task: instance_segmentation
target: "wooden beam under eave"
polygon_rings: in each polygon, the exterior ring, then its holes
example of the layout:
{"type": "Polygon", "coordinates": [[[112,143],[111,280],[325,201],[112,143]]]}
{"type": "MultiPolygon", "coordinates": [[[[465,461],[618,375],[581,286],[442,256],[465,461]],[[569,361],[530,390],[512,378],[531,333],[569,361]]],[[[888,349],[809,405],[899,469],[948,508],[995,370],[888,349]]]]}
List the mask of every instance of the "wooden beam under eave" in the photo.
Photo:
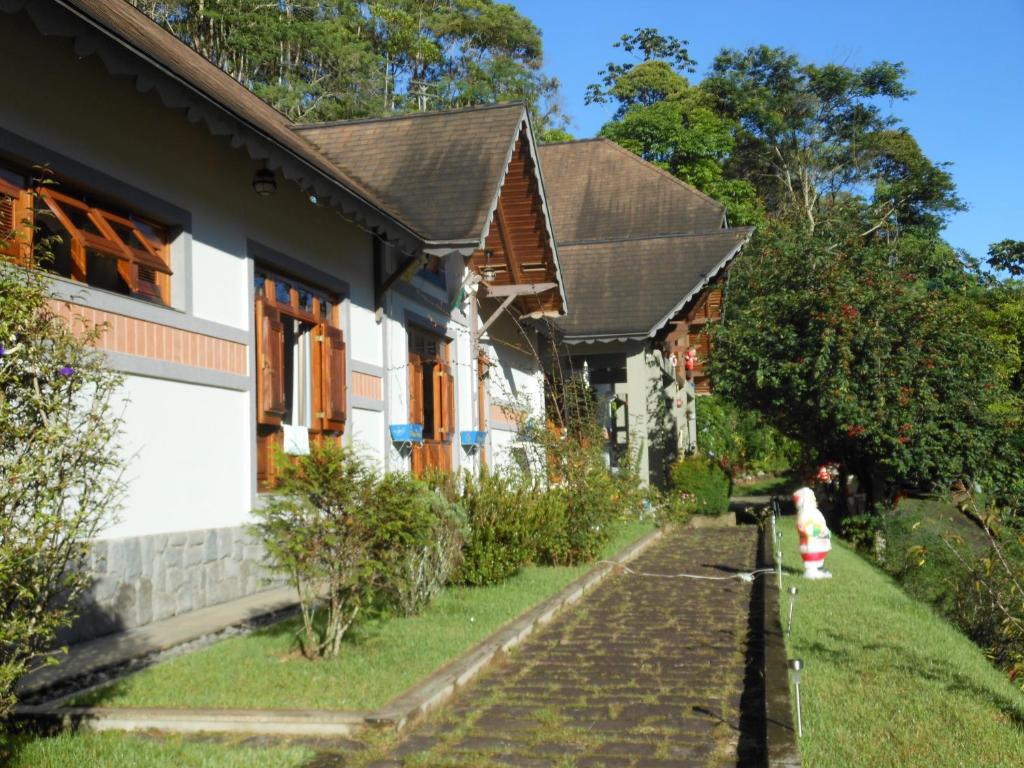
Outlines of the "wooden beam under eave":
{"type": "Polygon", "coordinates": [[[511,234],[507,229],[506,221],[503,208],[504,208],[502,197],[499,197],[495,212],[497,220],[499,237],[508,262],[510,271],[514,282],[521,284],[526,282],[522,270],[521,265],[513,247],[511,240],[511,234]]]}
{"type": "Polygon", "coordinates": [[[489,297],[520,296],[533,296],[557,288],[557,283],[551,282],[546,282],[542,283],[530,283],[503,285],[486,285],[489,297]]]}

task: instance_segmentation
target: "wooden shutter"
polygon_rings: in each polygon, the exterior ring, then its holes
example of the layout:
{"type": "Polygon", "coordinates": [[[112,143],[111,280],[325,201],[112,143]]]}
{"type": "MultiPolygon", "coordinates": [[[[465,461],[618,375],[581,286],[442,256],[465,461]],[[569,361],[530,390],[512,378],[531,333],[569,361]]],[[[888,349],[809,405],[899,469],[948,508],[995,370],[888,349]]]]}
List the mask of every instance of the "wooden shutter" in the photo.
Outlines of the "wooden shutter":
{"type": "MultiPolygon", "coordinates": [[[[422,360],[419,355],[409,352],[409,422],[415,424],[424,424],[424,408],[423,397],[424,393],[422,360]]],[[[424,435],[425,439],[430,437],[424,435]]]]}
{"type": "Polygon", "coordinates": [[[450,439],[455,432],[455,382],[451,366],[447,364],[439,364],[438,368],[441,372],[440,390],[441,394],[441,417],[439,422],[444,432],[442,439],[450,439]]]}
{"type": "Polygon", "coordinates": [[[339,432],[344,430],[347,415],[346,406],[346,347],[342,330],[322,323],[317,330],[317,337],[321,344],[319,360],[320,364],[320,425],[322,430],[339,432]]]}
{"type": "Polygon", "coordinates": [[[280,312],[260,298],[256,303],[256,352],[257,382],[257,422],[261,424],[280,425],[285,412],[284,351],[284,329],[280,312]]]}
{"type": "Polygon", "coordinates": [[[20,189],[0,179],[0,256],[11,259],[17,264],[27,267],[32,266],[32,222],[33,216],[31,191],[20,189]]]}

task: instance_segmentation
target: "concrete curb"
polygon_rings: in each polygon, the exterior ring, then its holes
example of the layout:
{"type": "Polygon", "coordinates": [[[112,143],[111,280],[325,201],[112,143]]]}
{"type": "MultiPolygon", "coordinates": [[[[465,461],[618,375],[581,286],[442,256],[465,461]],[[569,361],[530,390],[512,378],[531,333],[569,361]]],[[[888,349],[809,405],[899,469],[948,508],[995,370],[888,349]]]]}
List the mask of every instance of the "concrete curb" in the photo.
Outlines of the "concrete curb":
{"type": "MultiPolygon", "coordinates": [[[[258,733],[285,736],[351,736],[365,727],[385,728],[400,732],[432,711],[473,680],[500,654],[508,652],[528,637],[536,628],[552,621],[562,610],[578,601],[615,571],[615,565],[603,562],[556,594],[500,628],[488,638],[373,712],[302,710],[248,710],[79,707],[61,707],[50,704],[17,707],[14,714],[18,719],[93,731],[117,730],[121,731],[152,730],[180,733],[210,732],[229,733],[258,733]]],[[[657,529],[635,542],[610,561],[622,565],[632,560],[664,535],[664,529],[657,529]]]]}
{"type": "MultiPolygon", "coordinates": [[[[767,767],[772,768],[800,768],[802,764],[797,738],[788,677],[788,658],[780,613],[780,586],[777,582],[777,576],[773,574],[762,579],[763,640],[764,644],[763,669],[766,726],[765,730],[767,767]]],[[[775,561],[770,532],[762,528],[759,539],[759,568],[771,567],[775,561]]]]}

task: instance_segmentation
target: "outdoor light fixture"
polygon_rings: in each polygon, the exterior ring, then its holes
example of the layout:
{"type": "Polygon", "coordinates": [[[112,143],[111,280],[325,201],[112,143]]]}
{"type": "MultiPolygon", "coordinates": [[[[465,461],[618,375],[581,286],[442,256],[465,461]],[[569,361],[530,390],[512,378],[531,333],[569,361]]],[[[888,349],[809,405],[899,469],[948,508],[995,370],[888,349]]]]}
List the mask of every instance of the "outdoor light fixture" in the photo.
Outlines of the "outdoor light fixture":
{"type": "Polygon", "coordinates": [[[252,183],[253,190],[259,195],[263,197],[269,196],[276,192],[277,186],[276,178],[274,172],[265,167],[256,171],[252,183]]]}
{"type": "Polygon", "coordinates": [[[777,586],[781,589],[782,583],[782,565],[783,553],[781,549],[776,550],[776,559],[777,581],[777,586]]]}
{"type": "Polygon", "coordinates": [[[802,737],[802,716],[800,692],[800,679],[803,666],[802,660],[798,659],[791,659],[788,663],[789,668],[792,672],[792,676],[795,692],[798,733],[798,737],[802,737]]]}
{"type": "Polygon", "coordinates": [[[790,634],[791,632],[795,602],[798,591],[797,587],[792,586],[787,589],[789,596],[788,618],[786,634],[790,634]]]}
{"type": "Polygon", "coordinates": [[[484,281],[491,282],[495,280],[497,275],[496,269],[489,263],[493,255],[493,251],[490,249],[485,249],[485,264],[482,270],[482,276],[484,281]]]}

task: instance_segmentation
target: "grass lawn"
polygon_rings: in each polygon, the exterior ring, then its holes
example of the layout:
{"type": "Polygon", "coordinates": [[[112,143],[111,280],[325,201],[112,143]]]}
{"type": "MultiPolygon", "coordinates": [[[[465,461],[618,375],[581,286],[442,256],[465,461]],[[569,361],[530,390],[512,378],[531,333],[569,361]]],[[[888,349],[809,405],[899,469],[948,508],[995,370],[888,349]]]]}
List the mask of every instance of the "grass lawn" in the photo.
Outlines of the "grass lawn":
{"type": "Polygon", "coordinates": [[[52,737],[16,738],[8,746],[10,753],[6,753],[0,736],[0,765],[17,768],[120,768],[127,766],[134,768],[298,768],[313,758],[314,752],[306,747],[265,747],[257,748],[222,743],[192,742],[173,736],[157,738],[119,733],[64,733],[52,737]]]}
{"type": "MultiPolygon", "coordinates": [[[[912,766],[1021,766],[1024,759],[1024,695],[987,661],[981,650],[927,606],[908,597],[897,584],[838,541],[826,564],[835,576],[832,580],[812,582],[787,573],[784,586],[797,585],[799,592],[788,656],[804,660],[802,687],[804,734],[801,746],[805,768],[912,766]]],[[[784,564],[799,562],[791,517],[784,520],[784,564]]],[[[786,599],[783,595],[782,612],[785,623],[786,599]]]]}
{"type": "MultiPolygon", "coordinates": [[[[243,637],[227,639],[208,648],[164,662],[79,698],[76,704],[121,707],[319,709],[370,710],[380,706],[494,632],[497,628],[555,593],[594,566],[588,565],[572,568],[530,567],[500,585],[479,588],[449,587],[420,616],[366,621],[350,632],[339,659],[309,663],[296,654],[294,640],[299,620],[287,621],[243,637]]],[[[609,557],[654,528],[650,523],[621,524],[601,556],[609,557]]]]}
{"type": "Polygon", "coordinates": [[[771,495],[787,495],[792,490],[799,486],[799,482],[796,478],[788,476],[769,476],[747,483],[734,483],[731,493],[736,496],[771,495]]]}

